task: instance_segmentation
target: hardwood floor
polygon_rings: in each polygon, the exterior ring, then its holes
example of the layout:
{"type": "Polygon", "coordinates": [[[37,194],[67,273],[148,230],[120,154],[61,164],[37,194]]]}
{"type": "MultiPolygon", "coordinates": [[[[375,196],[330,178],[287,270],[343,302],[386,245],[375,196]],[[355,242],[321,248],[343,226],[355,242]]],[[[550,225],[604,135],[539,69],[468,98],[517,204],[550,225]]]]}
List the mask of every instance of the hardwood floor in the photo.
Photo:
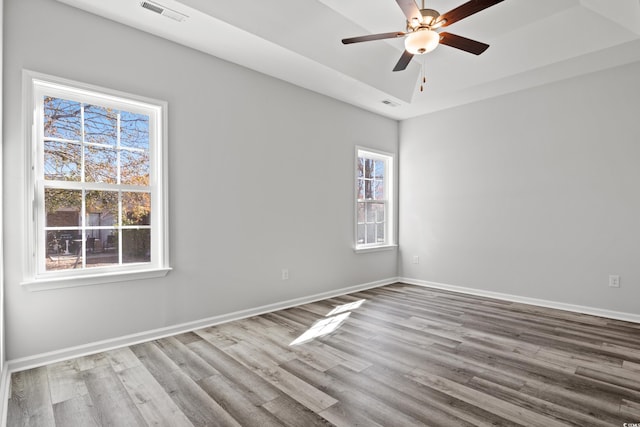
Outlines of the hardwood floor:
{"type": "Polygon", "coordinates": [[[87,356],[13,374],[7,426],[17,426],[269,426],[455,426],[515,425],[532,426],[621,426],[625,423],[640,423],[640,325],[631,323],[402,284],[394,284],[94,355],[87,356]],[[326,315],[337,306],[354,303],[340,326],[329,334],[295,346],[288,345],[317,322],[324,320],[325,333],[338,318],[326,315]]]}

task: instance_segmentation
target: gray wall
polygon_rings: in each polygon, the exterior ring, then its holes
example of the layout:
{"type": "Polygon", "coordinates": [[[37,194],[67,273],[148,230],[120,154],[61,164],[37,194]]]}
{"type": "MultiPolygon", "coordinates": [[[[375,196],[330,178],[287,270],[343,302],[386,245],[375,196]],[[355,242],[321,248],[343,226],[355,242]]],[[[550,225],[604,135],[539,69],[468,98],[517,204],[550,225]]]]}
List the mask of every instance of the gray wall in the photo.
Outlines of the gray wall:
{"type": "Polygon", "coordinates": [[[400,128],[400,274],[408,278],[631,313],[639,313],[640,289],[640,93],[640,64],[637,63],[436,113],[402,122],[400,128]],[[608,288],[608,274],[620,274],[621,289],[608,288]],[[412,256],[420,256],[419,264],[412,264],[412,256]]]}
{"type": "Polygon", "coordinates": [[[6,0],[5,7],[4,179],[7,183],[4,194],[6,322],[7,359],[13,359],[246,309],[397,276],[396,252],[353,254],[353,184],[354,145],[361,145],[397,153],[398,123],[118,24],[97,17],[50,0],[6,0]],[[166,278],[37,292],[31,292],[20,287],[24,249],[24,144],[22,128],[21,72],[23,68],[164,100],[169,102],[169,175],[171,256],[174,269],[166,278]],[[290,280],[282,281],[280,275],[283,267],[290,268],[290,280]]]}

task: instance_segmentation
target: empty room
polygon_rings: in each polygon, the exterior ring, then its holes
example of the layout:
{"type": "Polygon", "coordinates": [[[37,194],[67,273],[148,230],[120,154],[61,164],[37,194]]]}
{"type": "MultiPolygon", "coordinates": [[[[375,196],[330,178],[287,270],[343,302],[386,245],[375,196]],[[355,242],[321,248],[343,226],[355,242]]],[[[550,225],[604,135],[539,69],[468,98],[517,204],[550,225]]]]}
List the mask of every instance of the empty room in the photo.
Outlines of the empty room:
{"type": "Polygon", "coordinates": [[[0,0],[1,94],[0,418],[5,426],[542,426],[640,426],[640,0],[270,0],[245,2],[214,0],[0,0]]]}

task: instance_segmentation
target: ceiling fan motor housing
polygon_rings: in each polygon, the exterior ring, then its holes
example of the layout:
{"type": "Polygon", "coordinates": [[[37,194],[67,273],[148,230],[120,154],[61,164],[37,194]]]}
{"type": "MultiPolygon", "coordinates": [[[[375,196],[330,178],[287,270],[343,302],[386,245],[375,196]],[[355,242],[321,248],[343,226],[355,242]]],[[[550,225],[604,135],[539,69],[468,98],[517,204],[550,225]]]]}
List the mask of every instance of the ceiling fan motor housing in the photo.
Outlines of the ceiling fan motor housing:
{"type": "Polygon", "coordinates": [[[441,17],[440,16],[439,12],[433,9],[421,9],[420,12],[422,16],[422,23],[430,26],[431,25],[436,22],[437,18],[441,17]]]}

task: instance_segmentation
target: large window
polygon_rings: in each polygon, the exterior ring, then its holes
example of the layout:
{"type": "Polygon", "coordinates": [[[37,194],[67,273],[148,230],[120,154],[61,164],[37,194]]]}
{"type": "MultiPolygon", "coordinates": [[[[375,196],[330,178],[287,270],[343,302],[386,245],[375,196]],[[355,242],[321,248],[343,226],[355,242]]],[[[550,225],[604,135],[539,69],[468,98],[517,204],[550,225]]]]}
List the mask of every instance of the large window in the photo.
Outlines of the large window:
{"type": "Polygon", "coordinates": [[[29,257],[25,282],[78,284],[130,279],[132,275],[166,274],[168,263],[166,227],[166,211],[164,146],[164,103],[26,72],[25,77],[30,103],[28,107],[31,146],[29,191],[31,216],[29,257]]]}
{"type": "Polygon", "coordinates": [[[393,208],[393,187],[392,183],[393,175],[393,155],[361,148],[356,148],[356,249],[369,249],[393,246],[393,228],[392,224],[393,208]]]}

